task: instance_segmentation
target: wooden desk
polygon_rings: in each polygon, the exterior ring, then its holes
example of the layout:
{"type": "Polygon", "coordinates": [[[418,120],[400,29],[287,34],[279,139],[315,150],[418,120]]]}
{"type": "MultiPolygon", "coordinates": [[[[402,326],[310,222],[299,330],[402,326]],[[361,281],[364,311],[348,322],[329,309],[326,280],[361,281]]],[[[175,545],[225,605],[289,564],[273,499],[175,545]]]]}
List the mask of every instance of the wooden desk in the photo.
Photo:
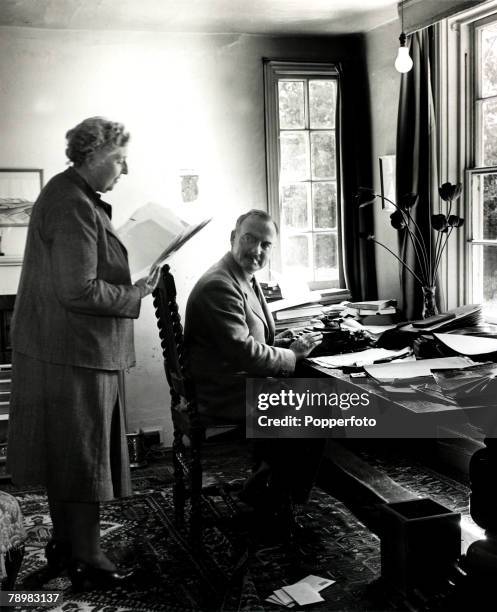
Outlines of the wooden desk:
{"type": "Polygon", "coordinates": [[[462,406],[444,402],[420,393],[414,399],[401,394],[397,397],[385,391],[379,383],[371,378],[351,378],[350,374],[346,373],[339,369],[329,369],[305,360],[300,366],[295,375],[304,378],[332,378],[337,393],[343,392],[368,393],[378,404],[386,409],[393,409],[400,419],[405,419],[407,430],[402,432],[406,435],[401,437],[429,437],[440,438],[461,437],[461,432],[469,423],[471,427],[476,428],[477,437],[484,438],[483,433],[479,430],[490,427],[489,419],[494,420],[489,406],[462,406]],[[427,436],[410,435],[409,424],[415,427],[419,423],[420,427],[427,427],[427,436]]]}

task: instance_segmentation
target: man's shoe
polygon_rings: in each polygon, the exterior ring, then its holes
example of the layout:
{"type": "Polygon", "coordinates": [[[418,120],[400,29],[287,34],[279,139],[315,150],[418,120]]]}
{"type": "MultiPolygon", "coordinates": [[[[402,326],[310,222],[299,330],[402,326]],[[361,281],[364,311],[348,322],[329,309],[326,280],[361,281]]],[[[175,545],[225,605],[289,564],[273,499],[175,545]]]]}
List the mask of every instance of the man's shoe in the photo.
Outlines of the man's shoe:
{"type": "Polygon", "coordinates": [[[77,561],[70,566],[68,571],[74,591],[83,591],[97,589],[111,589],[124,584],[134,576],[134,570],[108,570],[96,567],[82,561],[77,561]]]}
{"type": "Polygon", "coordinates": [[[50,539],[45,548],[45,555],[49,573],[54,576],[57,576],[67,569],[71,556],[71,547],[70,543],[52,539],[50,539]]]}
{"type": "Polygon", "coordinates": [[[270,471],[268,466],[264,465],[251,474],[245,481],[242,488],[237,495],[242,502],[256,509],[267,507],[268,505],[272,503],[271,496],[271,492],[269,489],[269,483],[270,471]]]}

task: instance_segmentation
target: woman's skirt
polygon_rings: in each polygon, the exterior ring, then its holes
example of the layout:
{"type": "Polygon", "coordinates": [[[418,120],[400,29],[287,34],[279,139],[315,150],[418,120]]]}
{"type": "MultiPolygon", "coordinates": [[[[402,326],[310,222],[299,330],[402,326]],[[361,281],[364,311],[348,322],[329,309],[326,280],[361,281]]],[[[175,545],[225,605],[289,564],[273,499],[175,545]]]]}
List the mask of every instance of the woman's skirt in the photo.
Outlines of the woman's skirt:
{"type": "Polygon", "coordinates": [[[43,484],[52,500],[72,502],[100,502],[131,494],[129,462],[123,411],[119,400],[118,385],[118,371],[107,371],[43,362],[20,353],[13,353],[12,385],[7,454],[7,466],[13,481],[18,486],[43,484]]]}

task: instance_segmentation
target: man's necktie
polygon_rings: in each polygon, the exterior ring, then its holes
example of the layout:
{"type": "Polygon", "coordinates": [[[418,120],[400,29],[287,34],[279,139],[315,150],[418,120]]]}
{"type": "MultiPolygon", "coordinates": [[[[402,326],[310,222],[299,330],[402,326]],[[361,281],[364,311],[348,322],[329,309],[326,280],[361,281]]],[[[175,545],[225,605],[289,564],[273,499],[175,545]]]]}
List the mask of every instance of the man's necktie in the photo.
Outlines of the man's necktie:
{"type": "Polygon", "coordinates": [[[252,283],[252,287],[257,298],[262,306],[263,306],[264,302],[263,298],[256,280],[253,276],[251,282],[252,283]]]}

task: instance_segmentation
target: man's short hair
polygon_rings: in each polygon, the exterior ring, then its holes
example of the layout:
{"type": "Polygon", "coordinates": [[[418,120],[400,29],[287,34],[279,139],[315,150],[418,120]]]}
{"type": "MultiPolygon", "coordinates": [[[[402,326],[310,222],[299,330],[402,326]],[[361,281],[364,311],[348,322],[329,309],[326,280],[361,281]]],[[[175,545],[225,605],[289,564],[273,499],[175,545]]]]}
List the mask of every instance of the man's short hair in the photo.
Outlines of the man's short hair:
{"type": "Polygon", "coordinates": [[[245,219],[252,216],[257,217],[266,222],[271,222],[274,226],[276,231],[276,235],[280,234],[278,226],[269,213],[259,209],[252,209],[237,218],[235,228],[235,232],[239,232],[241,226],[245,219]]]}

